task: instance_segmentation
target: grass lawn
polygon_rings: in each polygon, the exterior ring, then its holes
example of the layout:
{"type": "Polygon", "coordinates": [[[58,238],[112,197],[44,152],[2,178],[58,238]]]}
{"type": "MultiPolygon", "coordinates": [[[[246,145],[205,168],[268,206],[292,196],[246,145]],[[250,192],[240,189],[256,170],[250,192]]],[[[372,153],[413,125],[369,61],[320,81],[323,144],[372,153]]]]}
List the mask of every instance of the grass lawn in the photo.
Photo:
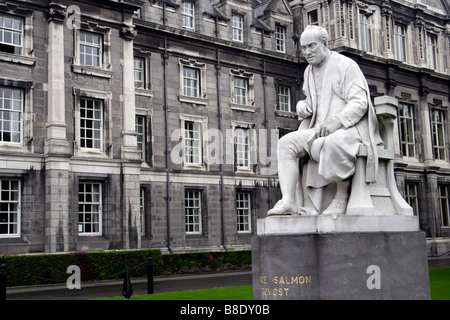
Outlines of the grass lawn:
{"type": "Polygon", "coordinates": [[[431,299],[434,300],[450,300],[450,268],[441,268],[437,269],[433,269],[429,270],[430,277],[431,299]]]}
{"type": "MultiPolygon", "coordinates": [[[[236,287],[198,290],[174,292],[145,295],[132,296],[132,300],[253,300],[252,286],[242,286],[240,287],[236,287]]],[[[431,300],[450,300],[450,268],[441,268],[439,269],[429,269],[430,279],[431,300]]],[[[115,297],[113,298],[106,298],[101,300],[123,300],[123,297],[115,297]]]]}
{"type": "MultiPolygon", "coordinates": [[[[146,295],[142,295],[132,296],[132,300],[253,300],[252,286],[241,286],[239,287],[220,288],[214,289],[195,290],[189,291],[184,291],[163,293],[146,295]]],[[[101,300],[123,300],[123,297],[115,297],[113,298],[106,298],[101,300]]]]}

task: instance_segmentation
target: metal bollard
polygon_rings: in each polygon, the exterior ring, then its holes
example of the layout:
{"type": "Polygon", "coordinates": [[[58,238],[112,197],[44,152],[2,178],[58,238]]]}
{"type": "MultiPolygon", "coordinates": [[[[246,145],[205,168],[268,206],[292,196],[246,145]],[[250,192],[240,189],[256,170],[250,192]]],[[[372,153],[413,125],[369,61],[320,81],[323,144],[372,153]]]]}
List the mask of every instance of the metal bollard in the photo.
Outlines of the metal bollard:
{"type": "Polygon", "coordinates": [[[128,270],[127,268],[126,270],[123,283],[122,292],[123,297],[124,295],[124,300],[131,300],[131,296],[133,293],[133,291],[129,275],[128,270]]]}
{"type": "Polygon", "coordinates": [[[152,294],[154,293],[153,280],[153,260],[150,254],[148,259],[147,278],[147,290],[148,294],[152,294]]]}
{"type": "Polygon", "coordinates": [[[2,260],[0,266],[0,300],[6,300],[6,288],[7,284],[6,273],[6,265],[4,256],[3,255],[2,260]]]}

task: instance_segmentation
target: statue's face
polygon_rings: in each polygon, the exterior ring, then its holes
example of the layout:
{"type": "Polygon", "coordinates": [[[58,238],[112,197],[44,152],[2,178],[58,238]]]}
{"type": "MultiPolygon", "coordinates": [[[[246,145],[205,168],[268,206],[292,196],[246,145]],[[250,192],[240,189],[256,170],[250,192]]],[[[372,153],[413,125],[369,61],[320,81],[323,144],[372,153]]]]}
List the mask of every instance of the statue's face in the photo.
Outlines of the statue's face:
{"type": "Polygon", "coordinates": [[[317,33],[313,31],[306,31],[302,33],[300,41],[300,47],[303,54],[309,64],[313,65],[317,65],[321,63],[325,59],[326,55],[326,47],[324,43],[320,41],[319,37],[317,33]]]}

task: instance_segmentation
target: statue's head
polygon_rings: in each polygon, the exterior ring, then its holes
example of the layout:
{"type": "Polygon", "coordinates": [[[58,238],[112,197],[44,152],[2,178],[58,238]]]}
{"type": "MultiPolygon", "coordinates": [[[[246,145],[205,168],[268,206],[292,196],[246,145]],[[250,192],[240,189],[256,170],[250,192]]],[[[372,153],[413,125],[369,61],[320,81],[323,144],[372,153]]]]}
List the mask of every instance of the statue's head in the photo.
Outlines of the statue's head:
{"type": "Polygon", "coordinates": [[[323,28],[318,26],[308,26],[304,30],[300,38],[300,47],[303,54],[309,64],[314,65],[319,65],[325,59],[329,52],[328,45],[328,35],[327,31],[323,28]]]}

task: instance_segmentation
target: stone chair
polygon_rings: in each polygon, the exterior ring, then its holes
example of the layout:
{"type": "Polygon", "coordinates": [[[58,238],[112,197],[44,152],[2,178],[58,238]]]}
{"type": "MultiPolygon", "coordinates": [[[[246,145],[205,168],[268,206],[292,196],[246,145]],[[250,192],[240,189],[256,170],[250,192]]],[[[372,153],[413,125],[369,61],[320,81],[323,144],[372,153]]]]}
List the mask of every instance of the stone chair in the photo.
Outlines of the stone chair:
{"type": "Polygon", "coordinates": [[[379,165],[377,180],[375,183],[366,184],[365,170],[366,166],[367,148],[361,145],[356,164],[356,169],[352,181],[351,190],[347,208],[346,215],[399,215],[412,216],[413,212],[412,208],[401,196],[397,188],[394,173],[394,124],[397,114],[398,103],[395,98],[387,96],[382,96],[374,98],[374,107],[378,119],[381,136],[384,142],[384,146],[378,149],[379,165]]]}

